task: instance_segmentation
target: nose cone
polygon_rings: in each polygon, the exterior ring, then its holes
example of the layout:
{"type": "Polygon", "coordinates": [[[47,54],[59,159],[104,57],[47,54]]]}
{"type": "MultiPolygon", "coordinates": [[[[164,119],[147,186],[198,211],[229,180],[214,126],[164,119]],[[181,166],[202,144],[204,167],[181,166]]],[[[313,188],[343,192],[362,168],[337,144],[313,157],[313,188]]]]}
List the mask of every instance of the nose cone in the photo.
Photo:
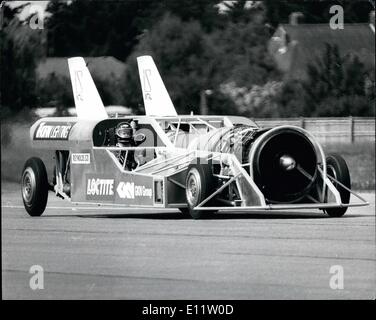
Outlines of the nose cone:
{"type": "Polygon", "coordinates": [[[282,169],[286,170],[284,171],[289,171],[293,170],[296,166],[296,162],[291,156],[287,155],[282,155],[280,158],[279,163],[282,169]]]}

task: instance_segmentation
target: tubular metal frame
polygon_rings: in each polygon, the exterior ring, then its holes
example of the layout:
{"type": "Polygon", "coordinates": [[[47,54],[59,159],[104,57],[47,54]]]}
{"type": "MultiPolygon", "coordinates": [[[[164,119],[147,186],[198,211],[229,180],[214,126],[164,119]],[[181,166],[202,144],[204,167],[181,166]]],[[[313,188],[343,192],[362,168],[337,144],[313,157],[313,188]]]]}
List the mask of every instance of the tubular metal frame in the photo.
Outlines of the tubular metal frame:
{"type": "MultiPolygon", "coordinates": [[[[370,205],[367,201],[358,194],[345,186],[333,177],[326,174],[324,176],[324,170],[320,168],[318,163],[318,170],[322,177],[324,185],[328,188],[328,192],[330,191],[335,197],[336,201],[331,203],[324,202],[320,203],[316,202],[315,203],[283,204],[267,204],[264,197],[258,187],[253,183],[249,185],[257,194],[263,198],[262,204],[255,206],[237,206],[227,207],[217,206],[203,207],[207,202],[221,192],[226,187],[236,180],[241,176],[244,176],[248,182],[252,179],[245,170],[236,174],[235,176],[229,177],[230,179],[216,191],[211,194],[195,207],[193,210],[210,210],[233,211],[249,211],[272,210],[299,209],[320,209],[342,207],[356,207],[370,205]],[[360,200],[360,202],[346,203],[342,203],[339,192],[332,183],[332,180],[360,200]]],[[[232,161],[240,161],[234,156],[232,156],[232,161]]],[[[239,166],[245,166],[238,163],[239,166]]]]}
{"type": "MultiPolygon", "coordinates": [[[[328,175],[324,152],[321,146],[317,143],[312,135],[300,128],[292,126],[283,126],[285,127],[297,129],[308,136],[314,145],[319,154],[321,161],[317,161],[318,170],[323,180],[321,196],[323,200],[328,191],[335,197],[335,202],[330,203],[326,202],[304,203],[294,204],[290,203],[284,204],[267,204],[264,196],[253,180],[252,177],[252,168],[251,164],[252,156],[249,157],[249,163],[241,164],[234,154],[225,154],[218,152],[210,152],[202,150],[189,150],[178,148],[173,149],[177,152],[171,157],[162,158],[157,158],[131,172],[134,174],[159,176],[161,178],[165,175],[157,174],[181,165],[179,172],[186,169],[191,161],[196,158],[208,158],[208,160],[218,159],[219,165],[225,161],[233,175],[217,175],[219,178],[228,179],[222,186],[211,194],[192,210],[212,210],[235,211],[285,210],[286,209],[320,209],[340,207],[355,207],[368,205],[369,203],[359,195],[345,186],[333,177],[328,175]],[[215,206],[208,207],[204,205],[210,200],[217,195],[229,185],[234,182],[238,182],[239,177],[244,177],[250,187],[259,198],[261,205],[249,206],[215,206]],[[333,184],[332,181],[339,185],[360,200],[360,202],[342,203],[339,192],[333,184]],[[150,172],[144,173],[142,169],[151,169],[162,164],[162,168],[157,168],[150,172]],[[248,166],[250,169],[250,175],[244,168],[248,166]],[[182,159],[189,158],[186,160],[182,159]]],[[[122,151],[126,151],[138,149],[137,147],[101,147],[97,149],[106,149],[109,154],[111,150],[122,151]]],[[[145,147],[141,149],[153,149],[156,151],[166,151],[171,149],[167,147],[145,147]]],[[[184,188],[182,184],[170,179],[171,173],[164,176],[170,181],[179,187],[184,188]]]]}

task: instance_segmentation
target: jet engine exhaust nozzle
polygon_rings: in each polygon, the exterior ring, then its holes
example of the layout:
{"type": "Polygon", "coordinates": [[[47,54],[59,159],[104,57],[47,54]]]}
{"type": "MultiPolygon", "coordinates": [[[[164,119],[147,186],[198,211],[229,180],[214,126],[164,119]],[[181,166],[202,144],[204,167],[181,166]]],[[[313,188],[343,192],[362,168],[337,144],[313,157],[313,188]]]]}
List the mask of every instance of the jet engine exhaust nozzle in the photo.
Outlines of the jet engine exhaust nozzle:
{"type": "Polygon", "coordinates": [[[258,137],[252,146],[249,155],[249,161],[252,167],[253,177],[257,185],[269,203],[296,203],[303,199],[310,193],[312,188],[316,182],[318,167],[316,150],[314,144],[300,128],[288,127],[280,127],[266,132],[258,137]]]}

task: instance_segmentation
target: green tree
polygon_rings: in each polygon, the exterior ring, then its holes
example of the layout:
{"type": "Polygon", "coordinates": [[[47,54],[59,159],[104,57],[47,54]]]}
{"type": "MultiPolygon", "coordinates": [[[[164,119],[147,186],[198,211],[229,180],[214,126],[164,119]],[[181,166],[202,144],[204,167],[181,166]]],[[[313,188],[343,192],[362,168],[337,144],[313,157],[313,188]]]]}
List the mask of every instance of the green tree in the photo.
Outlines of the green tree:
{"type": "Polygon", "coordinates": [[[64,2],[55,0],[48,3],[47,10],[50,15],[46,20],[46,24],[48,31],[48,54],[51,56],[73,56],[77,55],[86,56],[92,56],[109,55],[124,60],[137,42],[137,37],[147,26],[149,22],[149,17],[152,17],[153,7],[157,6],[153,1],[80,1],[64,2]]]}
{"type": "Polygon", "coordinates": [[[35,68],[37,61],[43,53],[41,49],[42,37],[40,30],[34,30],[29,27],[27,23],[23,23],[18,19],[17,15],[24,6],[12,9],[5,5],[3,9],[4,19],[3,27],[0,31],[1,51],[1,63],[0,67],[1,71],[0,91],[1,95],[1,117],[3,118],[9,115],[14,114],[24,108],[33,107],[36,105],[35,85],[36,81],[35,74],[35,68]]]}
{"type": "MultiPolygon", "coordinates": [[[[36,91],[38,105],[44,107],[57,107],[57,113],[61,115],[67,115],[68,111],[67,109],[74,106],[74,100],[72,92],[72,86],[70,78],[52,73],[45,78],[41,79],[37,82],[36,91]]],[[[102,77],[98,74],[92,73],[92,76],[98,91],[105,106],[110,105],[121,105],[123,97],[121,90],[121,85],[116,76],[111,73],[111,76],[107,78],[102,77]]]]}
{"type": "Polygon", "coordinates": [[[213,46],[215,46],[215,53],[219,64],[216,64],[217,74],[220,78],[216,82],[222,82],[234,81],[237,86],[243,86],[250,87],[255,84],[259,85],[264,83],[269,79],[273,79],[278,77],[278,72],[276,71],[274,63],[267,51],[268,31],[264,24],[251,22],[247,23],[235,23],[229,22],[224,30],[219,30],[211,35],[211,41],[213,46]]]}
{"type": "Polygon", "coordinates": [[[102,55],[113,56],[123,61],[127,58],[139,40],[139,36],[147,30],[152,30],[161,18],[167,13],[178,16],[183,22],[198,21],[205,30],[210,30],[215,27],[218,22],[218,10],[213,2],[208,0],[193,1],[189,0],[177,1],[173,0],[159,1],[80,1],[64,2],[57,0],[49,1],[47,9],[50,15],[46,20],[46,24],[48,31],[48,55],[53,56],[72,56],[76,55],[89,56],[98,56],[102,55]]]}
{"type": "Polygon", "coordinates": [[[305,109],[304,90],[303,85],[301,81],[295,79],[285,80],[282,85],[281,89],[274,98],[275,102],[278,107],[278,112],[274,115],[277,117],[290,117],[311,116],[310,111],[305,109]]]}
{"type": "Polygon", "coordinates": [[[66,77],[59,76],[54,73],[50,73],[46,78],[39,80],[37,84],[36,91],[38,99],[38,105],[45,107],[54,107],[58,108],[58,113],[62,116],[67,114],[67,108],[74,105],[71,86],[70,80],[66,77]]]}
{"type": "Polygon", "coordinates": [[[372,106],[375,98],[367,94],[366,85],[366,78],[375,71],[367,71],[365,66],[356,55],[352,56],[351,55],[341,56],[337,45],[326,44],[324,51],[315,61],[307,66],[307,72],[308,78],[303,85],[305,96],[305,108],[304,113],[316,116],[329,116],[372,115],[374,110],[372,106]]]}
{"type": "Polygon", "coordinates": [[[192,110],[198,113],[199,97],[199,92],[204,88],[208,78],[207,73],[210,73],[214,62],[210,62],[206,53],[210,49],[208,48],[205,35],[200,25],[197,21],[187,22],[183,22],[178,17],[166,14],[162,20],[151,30],[145,33],[134,51],[127,60],[127,70],[124,79],[125,104],[130,107],[141,112],[142,100],[141,90],[138,77],[138,73],[136,61],[136,57],[147,54],[152,55],[156,63],[167,88],[177,109],[181,113],[186,113],[192,110]]]}
{"type": "Polygon", "coordinates": [[[312,116],[373,116],[375,111],[374,107],[375,101],[375,70],[367,70],[365,66],[356,55],[352,56],[348,55],[342,56],[339,51],[338,46],[334,45],[326,44],[325,48],[312,62],[307,65],[307,78],[302,81],[291,79],[284,82],[281,89],[275,97],[275,101],[279,106],[279,116],[283,117],[312,116]]]}
{"type": "MultiPolygon", "coordinates": [[[[178,1],[174,0],[165,0],[160,2],[154,9],[154,17],[158,17],[158,21],[162,17],[167,13],[168,13],[179,18],[184,22],[197,21],[205,32],[210,32],[215,29],[221,26],[225,20],[223,16],[219,15],[218,7],[216,6],[216,2],[209,0],[191,1],[193,0],[182,0],[178,1]]],[[[157,19],[153,21],[155,23],[157,19]]]]}
{"type": "Polygon", "coordinates": [[[128,68],[124,78],[125,104],[135,110],[142,111],[142,99],[135,57],[146,54],[152,55],[156,62],[176,107],[179,113],[200,112],[200,97],[203,91],[211,90],[212,94],[207,98],[209,113],[238,113],[234,102],[220,90],[221,84],[232,82],[239,86],[251,86],[257,84],[264,84],[269,78],[277,76],[273,63],[267,52],[266,45],[268,38],[267,28],[261,22],[235,23],[228,21],[222,29],[218,29],[206,33],[198,21],[183,22],[180,18],[167,13],[162,20],[142,36],[139,43],[127,61],[128,68]]]}

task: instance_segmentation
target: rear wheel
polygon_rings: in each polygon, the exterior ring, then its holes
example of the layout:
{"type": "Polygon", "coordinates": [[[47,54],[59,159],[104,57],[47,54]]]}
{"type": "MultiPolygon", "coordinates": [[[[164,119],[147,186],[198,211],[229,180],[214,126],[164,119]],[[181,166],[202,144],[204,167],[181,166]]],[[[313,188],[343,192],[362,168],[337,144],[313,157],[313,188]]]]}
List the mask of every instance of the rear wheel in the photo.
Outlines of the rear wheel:
{"type": "MultiPolygon", "coordinates": [[[[331,154],[326,158],[327,168],[327,174],[339,181],[343,185],[350,189],[351,187],[351,182],[348,167],[343,157],[337,154],[331,154]]],[[[342,203],[348,204],[350,199],[350,192],[338,184],[336,181],[331,181],[338,191],[339,191],[342,203]]],[[[349,207],[341,207],[337,208],[328,208],[324,210],[329,216],[334,217],[339,217],[344,215],[348,208],[349,207]]]]}
{"type": "MultiPolygon", "coordinates": [[[[198,163],[192,164],[188,167],[188,172],[186,178],[186,199],[188,206],[187,210],[193,219],[199,219],[207,217],[217,211],[215,210],[194,210],[194,208],[207,198],[213,191],[213,178],[210,164],[198,161],[198,163]]],[[[184,212],[185,210],[181,211],[184,212]]]]}
{"type": "Polygon", "coordinates": [[[21,181],[21,185],[22,197],[24,205],[26,210],[30,216],[40,216],[44,211],[46,207],[48,196],[48,185],[47,174],[45,166],[41,159],[34,157],[27,160],[24,166],[21,181]]]}

